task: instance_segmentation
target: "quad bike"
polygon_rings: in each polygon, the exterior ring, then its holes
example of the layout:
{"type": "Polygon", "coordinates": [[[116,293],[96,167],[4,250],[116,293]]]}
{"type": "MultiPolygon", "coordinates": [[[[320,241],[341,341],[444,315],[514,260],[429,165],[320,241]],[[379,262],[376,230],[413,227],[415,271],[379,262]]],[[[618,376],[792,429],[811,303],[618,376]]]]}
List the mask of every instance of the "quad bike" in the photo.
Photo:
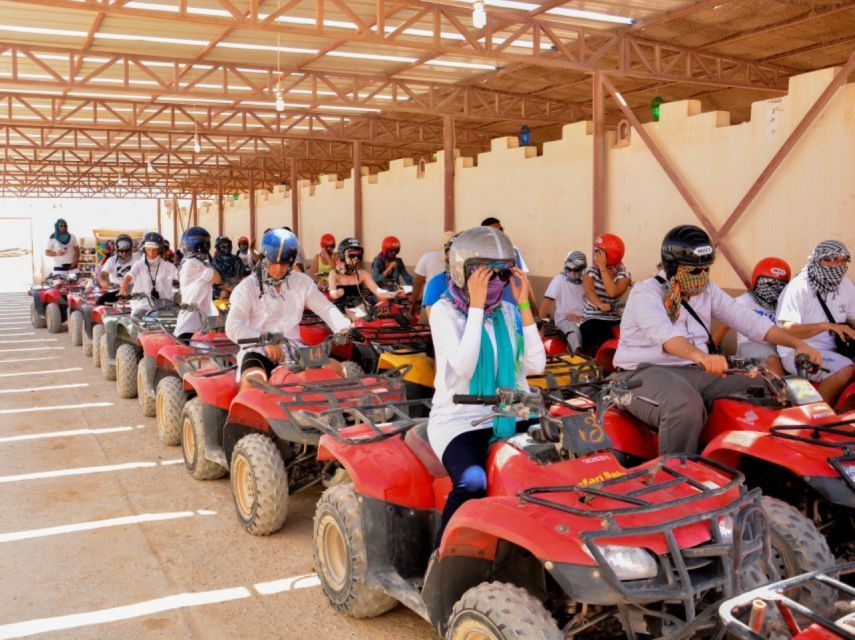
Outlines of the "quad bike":
{"type": "Polygon", "coordinates": [[[136,314],[109,316],[104,319],[105,332],[100,341],[100,357],[102,374],[105,380],[116,380],[119,398],[135,398],[137,391],[136,383],[138,363],[143,356],[138,337],[146,332],[171,333],[175,326],[179,309],[179,305],[169,300],[154,299],[147,294],[131,294],[131,299],[148,299],[149,309],[136,314]]]}
{"type": "Polygon", "coordinates": [[[230,472],[237,518],[245,530],[256,535],[269,535],[280,529],[286,520],[289,495],[300,492],[320,482],[336,483],[342,475],[334,463],[318,461],[316,455],[320,434],[307,423],[304,416],[335,406],[352,406],[369,402],[379,405],[390,400],[405,400],[401,369],[381,374],[365,374],[342,378],[340,368],[329,363],[330,343],[340,337],[331,337],[318,345],[306,347],[290,341],[279,334],[264,334],[260,338],[240,341],[239,346],[252,348],[275,344],[282,345],[290,363],[277,366],[267,382],[252,378],[252,387],[240,391],[233,367],[203,370],[183,376],[190,398],[183,408],[181,438],[185,467],[194,478],[201,480],[216,479],[230,472]]]}
{"type": "MultiPolygon", "coordinates": [[[[716,625],[714,602],[761,583],[771,572],[768,527],[758,490],[747,490],[742,473],[690,454],[667,456],[631,469],[621,465],[595,413],[559,416],[545,407],[543,394],[502,390],[494,397],[457,396],[454,402],[493,404],[497,415],[527,419],[534,413],[539,421],[526,433],[492,444],[487,463],[487,497],[467,501],[453,514],[437,550],[431,553],[451,481],[426,439],[426,421],[378,423],[356,409],[334,409],[306,418],[322,432],[318,458],[343,465],[351,481],[327,489],[318,503],[314,521],[314,560],[325,596],[337,610],[359,618],[379,615],[402,603],[427,620],[447,639],[596,638],[617,633],[633,640],[639,637],[706,638],[716,625]],[[347,429],[335,428],[348,417],[358,424],[347,429]]],[[[615,403],[627,402],[632,391],[616,382],[601,392],[599,416],[615,403]]]]}
{"type": "Polygon", "coordinates": [[[30,311],[31,323],[34,328],[47,328],[48,332],[53,334],[60,333],[68,316],[68,295],[74,292],[84,291],[87,279],[75,273],[57,273],[47,277],[42,285],[30,287],[29,294],[33,299],[30,311]]]}
{"type": "MultiPolygon", "coordinates": [[[[762,488],[764,494],[763,503],[770,519],[776,568],[786,578],[809,570],[824,569],[835,561],[833,553],[846,557],[852,553],[853,508],[855,501],[852,482],[855,471],[851,450],[855,443],[855,417],[841,421],[819,397],[807,381],[796,377],[781,378],[759,369],[758,387],[744,394],[715,401],[700,439],[703,458],[735,468],[745,474],[749,486],[762,488]]],[[[659,455],[657,433],[631,415],[614,407],[603,418],[604,427],[617,450],[628,463],[654,459],[659,455]]],[[[595,391],[599,383],[593,382],[587,388],[570,388],[551,393],[551,397],[573,398],[572,403],[560,406],[558,412],[580,414],[596,406],[595,391]]]]}
{"type": "Polygon", "coordinates": [[[544,348],[547,356],[559,356],[568,352],[568,345],[565,337],[561,331],[557,328],[552,319],[547,317],[536,320],[544,344],[544,348]]]}
{"type": "Polygon", "coordinates": [[[91,356],[95,367],[100,369],[101,363],[101,353],[100,344],[105,332],[105,318],[110,317],[116,317],[130,314],[130,301],[124,298],[120,298],[112,302],[105,302],[99,305],[96,300],[95,304],[84,303],[81,308],[83,316],[83,328],[82,343],[84,355],[91,356]]]}
{"type": "Polygon", "coordinates": [[[824,571],[808,573],[745,593],[721,604],[719,612],[727,637],[732,640],[855,640],[855,562],[824,571]],[[808,584],[821,586],[835,592],[835,606],[825,611],[818,611],[798,602],[798,596],[808,584]]]}
{"type": "Polygon", "coordinates": [[[89,291],[83,290],[70,292],[67,297],[67,315],[68,313],[67,325],[70,338],[73,346],[82,346],[83,342],[84,328],[84,319],[83,308],[87,305],[94,305],[102,293],[96,289],[89,291]]]}

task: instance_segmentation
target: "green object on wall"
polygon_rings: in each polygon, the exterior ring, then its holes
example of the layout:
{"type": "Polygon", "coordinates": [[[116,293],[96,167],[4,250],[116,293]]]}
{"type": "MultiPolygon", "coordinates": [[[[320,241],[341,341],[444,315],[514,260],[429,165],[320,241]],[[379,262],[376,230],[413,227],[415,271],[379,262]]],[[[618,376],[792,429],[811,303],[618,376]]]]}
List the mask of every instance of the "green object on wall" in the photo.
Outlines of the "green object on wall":
{"type": "Polygon", "coordinates": [[[233,196],[233,200],[236,201],[239,199],[239,194],[234,194],[233,196]]]}
{"type": "Polygon", "coordinates": [[[659,122],[660,117],[660,107],[664,101],[660,96],[656,96],[651,102],[650,107],[653,121],[659,122]]]}

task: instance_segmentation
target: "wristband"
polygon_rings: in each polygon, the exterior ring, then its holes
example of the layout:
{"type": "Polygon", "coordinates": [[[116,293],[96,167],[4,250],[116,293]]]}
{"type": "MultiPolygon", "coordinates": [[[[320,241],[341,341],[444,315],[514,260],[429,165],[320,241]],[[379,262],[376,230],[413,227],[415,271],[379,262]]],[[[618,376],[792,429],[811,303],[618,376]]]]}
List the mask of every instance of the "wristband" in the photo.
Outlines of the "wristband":
{"type": "Polygon", "coordinates": [[[532,308],[531,307],[530,301],[527,300],[522,303],[518,303],[518,308],[521,310],[528,309],[532,308]]]}

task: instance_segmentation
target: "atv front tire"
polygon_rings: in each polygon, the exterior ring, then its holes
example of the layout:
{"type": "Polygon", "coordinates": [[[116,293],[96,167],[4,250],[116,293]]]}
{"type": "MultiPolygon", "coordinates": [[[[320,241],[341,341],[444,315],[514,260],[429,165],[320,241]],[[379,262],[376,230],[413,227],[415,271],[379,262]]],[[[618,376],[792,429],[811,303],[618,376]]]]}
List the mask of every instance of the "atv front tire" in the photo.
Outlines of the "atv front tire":
{"type": "MultiPolygon", "coordinates": [[[[192,477],[198,480],[211,480],[223,477],[228,472],[222,466],[205,458],[205,443],[204,426],[201,401],[195,397],[184,404],[181,419],[181,425],[178,444],[181,444],[185,467],[192,477]]],[[[161,384],[171,379],[167,377],[161,384]]]]}
{"type": "Polygon", "coordinates": [[[82,311],[73,311],[70,315],[68,321],[68,328],[71,340],[72,346],[82,346],[83,342],[84,328],[84,319],[82,311]]]}
{"type": "Polygon", "coordinates": [[[360,503],[353,484],[347,483],[331,487],[323,493],[316,506],[313,530],[313,551],[315,564],[323,591],[334,608],[355,618],[364,618],[378,616],[394,608],[399,602],[383,592],[367,588],[364,583],[367,572],[367,550],[362,524],[360,503]]]}
{"type": "Polygon", "coordinates": [[[156,362],[150,358],[143,357],[139,362],[137,366],[137,374],[136,378],[137,396],[142,414],[147,417],[151,417],[155,416],[156,410],[156,397],[154,393],[148,394],[148,380],[154,380],[156,372],[156,362]]]}
{"type": "Polygon", "coordinates": [[[243,527],[250,533],[257,535],[269,535],[279,530],[283,525],[287,515],[289,491],[288,477],[281,454],[272,440],[267,436],[260,434],[249,434],[239,440],[232,453],[230,469],[234,502],[238,519],[243,527]]]}
{"type": "Polygon", "coordinates": [[[99,352],[100,356],[99,360],[103,379],[107,381],[116,381],[116,364],[109,364],[109,356],[107,336],[106,335],[102,335],[99,340],[99,352]]]}
{"type": "Polygon", "coordinates": [[[160,380],[157,387],[155,412],[159,436],[162,443],[168,446],[176,446],[182,444],[182,415],[187,399],[182,380],[175,376],[169,376],[160,380]]]}
{"type": "Polygon", "coordinates": [[[357,362],[351,361],[342,361],[341,364],[343,369],[345,373],[345,377],[349,379],[354,378],[360,377],[365,375],[365,371],[357,362]]]}
{"type": "Polygon", "coordinates": [[[98,324],[93,326],[92,330],[91,353],[93,361],[93,366],[97,368],[101,368],[101,344],[105,331],[104,325],[98,324]]]}
{"type": "Polygon", "coordinates": [[[38,328],[43,328],[47,327],[45,318],[39,316],[35,308],[35,305],[32,305],[30,311],[31,324],[33,328],[40,329],[38,328]]]}
{"type": "Polygon", "coordinates": [[[127,344],[120,344],[116,352],[116,378],[118,394],[120,398],[128,399],[136,397],[137,393],[137,371],[138,367],[137,350],[133,345],[127,344]]]}
{"type": "Polygon", "coordinates": [[[522,588],[509,584],[497,582],[480,584],[467,590],[453,608],[445,638],[449,640],[462,640],[473,637],[494,640],[515,640],[522,638],[529,640],[563,640],[564,635],[559,629],[555,620],[543,606],[541,602],[522,588]]]}
{"type": "Polygon", "coordinates": [[[58,304],[54,303],[49,303],[46,307],[45,314],[46,324],[48,332],[52,334],[57,334],[62,331],[63,325],[61,310],[58,304]]]}

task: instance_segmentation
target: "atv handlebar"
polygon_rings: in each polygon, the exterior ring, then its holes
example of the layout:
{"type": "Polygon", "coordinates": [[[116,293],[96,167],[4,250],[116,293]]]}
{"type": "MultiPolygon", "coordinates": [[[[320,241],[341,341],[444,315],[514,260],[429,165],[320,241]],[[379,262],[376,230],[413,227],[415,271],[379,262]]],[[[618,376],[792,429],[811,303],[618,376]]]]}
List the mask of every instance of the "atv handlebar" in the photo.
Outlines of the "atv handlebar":
{"type": "Polygon", "coordinates": [[[454,404],[473,405],[494,405],[499,404],[499,397],[496,395],[479,395],[455,394],[452,400],[454,404]]]}

